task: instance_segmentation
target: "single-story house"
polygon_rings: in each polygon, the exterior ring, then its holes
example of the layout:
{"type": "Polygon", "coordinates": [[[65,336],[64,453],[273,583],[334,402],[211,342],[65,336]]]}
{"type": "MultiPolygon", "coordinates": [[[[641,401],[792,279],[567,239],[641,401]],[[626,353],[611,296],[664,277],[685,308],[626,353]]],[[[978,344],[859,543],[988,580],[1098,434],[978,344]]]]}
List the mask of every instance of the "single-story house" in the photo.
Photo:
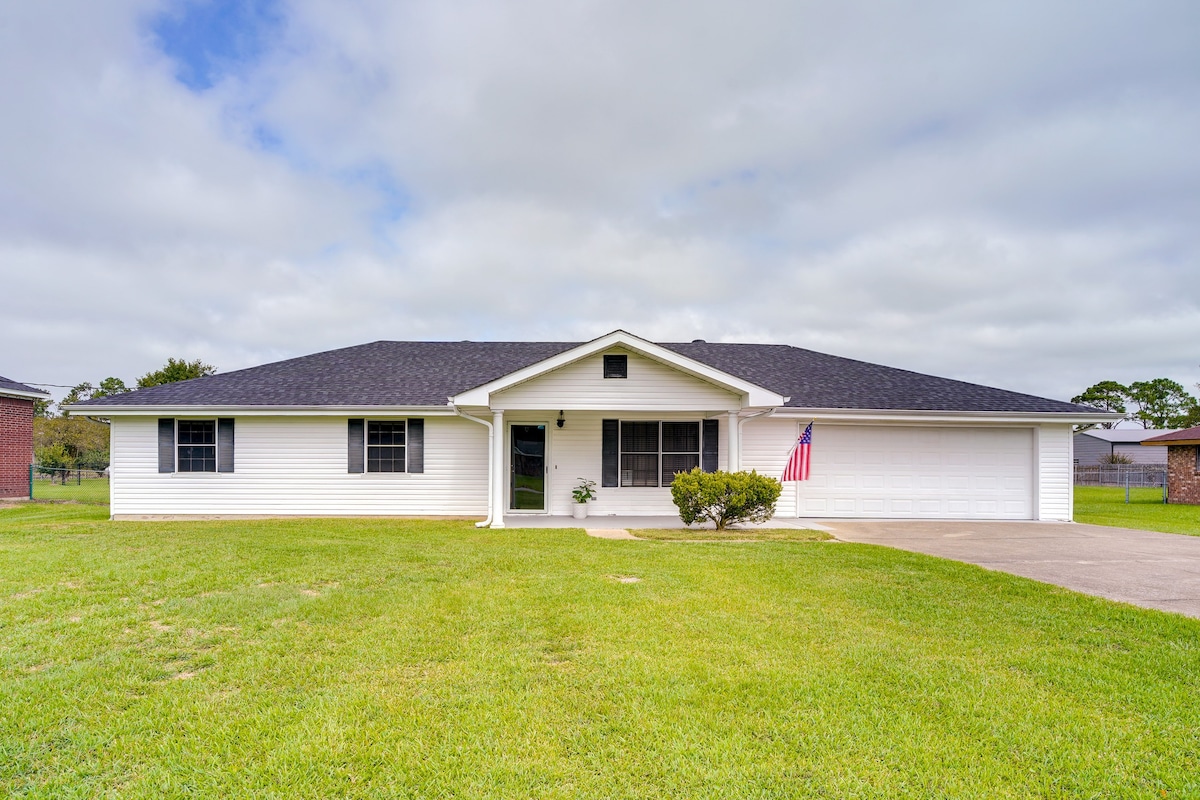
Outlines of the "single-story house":
{"type": "Polygon", "coordinates": [[[1094,466],[1110,462],[1104,460],[1115,455],[1125,455],[1133,464],[1165,466],[1167,462],[1166,450],[1159,448],[1144,448],[1140,446],[1144,440],[1170,432],[1158,429],[1145,429],[1138,427],[1118,428],[1109,429],[1096,428],[1078,432],[1074,436],[1075,463],[1081,466],[1094,466]]]}
{"type": "Polygon", "coordinates": [[[779,345],[707,343],[656,344],[619,330],[588,342],[376,342],[78,403],[70,412],[111,419],[111,507],[114,517],[169,515],[359,515],[478,516],[495,528],[518,523],[526,514],[568,515],[572,488],[585,479],[598,484],[588,515],[677,515],[668,487],[675,471],[692,469],[752,470],[779,478],[798,434],[813,422],[810,480],[785,484],[776,516],[1068,520],[1072,512],[1072,425],[1112,421],[1117,415],[1082,406],[779,345]]]}
{"type": "Polygon", "coordinates": [[[1141,445],[1167,451],[1167,503],[1200,505],[1200,426],[1154,436],[1143,441],[1141,445]]]}
{"type": "Polygon", "coordinates": [[[33,425],[35,401],[50,399],[48,393],[0,376],[0,498],[29,497],[30,466],[33,462],[33,425]]]}

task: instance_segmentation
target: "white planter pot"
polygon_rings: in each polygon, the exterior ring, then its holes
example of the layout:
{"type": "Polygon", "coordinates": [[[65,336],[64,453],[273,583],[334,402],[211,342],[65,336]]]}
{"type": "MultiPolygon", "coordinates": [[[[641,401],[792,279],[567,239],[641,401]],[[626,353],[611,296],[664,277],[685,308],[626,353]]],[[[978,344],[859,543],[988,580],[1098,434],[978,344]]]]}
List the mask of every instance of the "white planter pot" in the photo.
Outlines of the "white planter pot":
{"type": "Polygon", "coordinates": [[[576,519],[585,519],[587,516],[587,503],[574,503],[572,510],[572,516],[576,519]]]}

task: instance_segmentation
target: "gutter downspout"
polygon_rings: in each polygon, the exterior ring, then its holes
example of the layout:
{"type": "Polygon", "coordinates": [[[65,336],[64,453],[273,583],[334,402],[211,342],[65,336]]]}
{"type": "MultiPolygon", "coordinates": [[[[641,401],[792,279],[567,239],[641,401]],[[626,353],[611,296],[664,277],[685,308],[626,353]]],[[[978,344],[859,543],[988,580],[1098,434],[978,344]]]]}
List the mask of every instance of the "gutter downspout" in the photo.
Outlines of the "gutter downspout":
{"type": "Polygon", "coordinates": [[[495,444],[494,427],[490,421],[472,416],[461,411],[451,402],[450,407],[457,416],[484,425],[488,430],[488,468],[489,473],[488,494],[488,508],[486,520],[474,523],[476,528],[486,528],[491,525],[493,518],[493,495],[492,486],[494,478],[493,473],[493,452],[495,444]]]}

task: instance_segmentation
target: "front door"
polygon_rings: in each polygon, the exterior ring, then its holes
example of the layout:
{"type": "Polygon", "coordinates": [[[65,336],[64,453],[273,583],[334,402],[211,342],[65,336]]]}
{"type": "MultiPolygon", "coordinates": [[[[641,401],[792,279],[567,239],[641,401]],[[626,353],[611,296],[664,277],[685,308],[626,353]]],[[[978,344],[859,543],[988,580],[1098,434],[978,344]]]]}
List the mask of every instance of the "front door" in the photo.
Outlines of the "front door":
{"type": "Polygon", "coordinates": [[[542,511],[546,510],[545,501],[546,476],[545,463],[546,426],[515,424],[510,427],[511,452],[510,457],[510,510],[542,511]]]}

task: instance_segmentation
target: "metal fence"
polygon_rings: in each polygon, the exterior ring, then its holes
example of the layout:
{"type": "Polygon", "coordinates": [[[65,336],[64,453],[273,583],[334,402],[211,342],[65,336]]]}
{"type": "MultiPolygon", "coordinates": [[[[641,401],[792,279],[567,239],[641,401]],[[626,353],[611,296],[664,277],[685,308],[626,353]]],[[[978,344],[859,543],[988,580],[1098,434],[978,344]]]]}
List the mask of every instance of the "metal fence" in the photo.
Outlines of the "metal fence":
{"type": "Polygon", "coordinates": [[[1107,464],[1103,465],[1075,465],[1074,481],[1077,486],[1112,486],[1140,488],[1152,487],[1156,488],[1163,487],[1166,483],[1167,470],[1165,465],[1146,465],[1107,464]]]}
{"type": "Polygon", "coordinates": [[[30,467],[30,499],[41,500],[73,501],[82,503],[101,504],[110,504],[109,477],[103,471],[69,469],[35,466],[30,467]]]}

